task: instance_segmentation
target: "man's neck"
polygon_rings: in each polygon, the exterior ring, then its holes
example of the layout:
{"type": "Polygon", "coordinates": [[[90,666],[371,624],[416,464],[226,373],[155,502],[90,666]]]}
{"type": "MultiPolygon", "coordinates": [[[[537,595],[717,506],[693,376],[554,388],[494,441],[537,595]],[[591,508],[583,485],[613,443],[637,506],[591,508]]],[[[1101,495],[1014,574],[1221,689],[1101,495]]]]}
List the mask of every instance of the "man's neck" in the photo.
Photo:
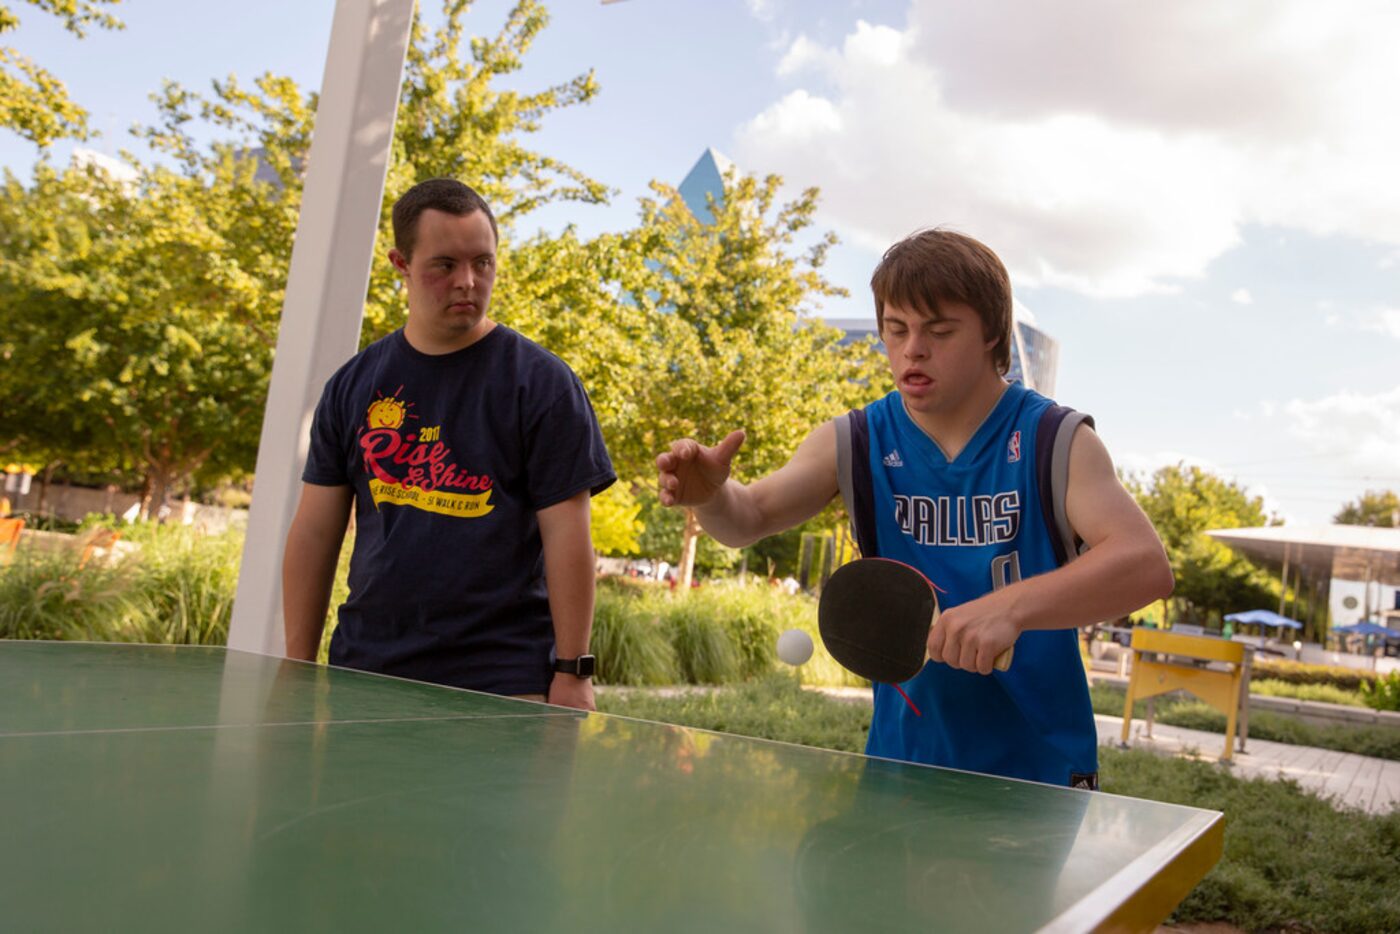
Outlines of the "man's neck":
{"type": "Polygon", "coordinates": [[[1001,399],[1009,384],[999,374],[993,374],[973,387],[963,398],[946,410],[918,412],[905,405],[906,413],[937,444],[949,461],[955,460],[970,441],[1001,399]]]}
{"type": "Polygon", "coordinates": [[[484,316],[474,327],[467,331],[446,335],[424,333],[425,329],[415,328],[411,312],[403,329],[405,338],[411,347],[421,353],[436,356],[451,353],[465,348],[479,341],[495,328],[496,322],[484,316]]]}

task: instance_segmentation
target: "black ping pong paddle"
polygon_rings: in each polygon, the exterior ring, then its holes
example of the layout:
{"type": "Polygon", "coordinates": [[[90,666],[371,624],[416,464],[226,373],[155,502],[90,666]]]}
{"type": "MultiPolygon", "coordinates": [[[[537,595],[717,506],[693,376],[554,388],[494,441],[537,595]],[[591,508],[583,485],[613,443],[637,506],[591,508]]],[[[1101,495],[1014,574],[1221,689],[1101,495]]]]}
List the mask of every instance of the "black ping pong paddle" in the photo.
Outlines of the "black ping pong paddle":
{"type": "MultiPolygon", "coordinates": [[[[828,651],[839,664],[861,677],[896,686],[918,674],[926,662],[929,632],[940,611],[934,586],[920,571],[901,562],[882,558],[862,558],[841,566],[832,575],[822,590],[819,605],[819,632],[828,651]]],[[[1014,646],[999,654],[993,666],[1002,672],[1010,666],[1014,646]]]]}

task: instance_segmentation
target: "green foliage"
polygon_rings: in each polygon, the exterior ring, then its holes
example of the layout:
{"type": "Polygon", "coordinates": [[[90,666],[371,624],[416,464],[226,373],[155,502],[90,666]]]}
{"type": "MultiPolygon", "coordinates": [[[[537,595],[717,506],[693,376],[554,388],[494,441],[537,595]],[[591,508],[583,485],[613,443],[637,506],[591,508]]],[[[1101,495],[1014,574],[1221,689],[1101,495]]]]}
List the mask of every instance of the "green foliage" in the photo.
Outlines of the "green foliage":
{"type": "Polygon", "coordinates": [[[94,562],[80,569],[77,550],[46,554],[28,548],[20,550],[11,564],[0,568],[0,638],[23,638],[223,645],[226,641],[242,543],[241,531],[212,536],[182,526],[160,526],[152,523],[123,527],[124,539],[139,546],[110,565],[94,562]]]}
{"type": "Polygon", "coordinates": [[[1276,522],[1265,514],[1261,497],[1250,497],[1241,486],[1197,467],[1180,464],[1159,468],[1149,479],[1128,478],[1125,484],[1154,525],[1165,546],[1176,580],[1173,600],[1181,603],[1188,618],[1202,622],[1245,607],[1277,605],[1280,583],[1204,533],[1208,530],[1262,526],[1276,522]]]}
{"type": "Polygon", "coordinates": [[[651,313],[668,379],[649,380],[635,388],[647,403],[620,445],[625,457],[637,458],[649,474],[653,456],[673,439],[690,436],[711,444],[738,426],[750,433],[735,468],[741,480],[765,475],[787,461],[800,440],[817,424],[888,389],[890,380],[882,359],[868,342],[841,346],[842,334],[814,317],[822,298],[843,293],[824,279],[820,271],[835,235],[828,234],[804,254],[794,250],[795,241],[813,222],[819,194],[810,188],[789,204],[777,205],[781,179],[728,175],[722,197],[711,201],[711,221],[698,220],[673,188],[653,182],[654,198],[643,199],[641,224],[627,241],[645,288],[631,292],[638,306],[651,313]]]}
{"type": "Polygon", "coordinates": [[[1375,672],[1342,666],[1317,665],[1288,660],[1256,658],[1252,666],[1252,678],[1274,680],[1297,685],[1329,685],[1348,692],[1358,693],[1376,677],[1375,672]]]}
{"type": "Polygon", "coordinates": [[[678,679],[678,669],[675,651],[657,619],[647,616],[636,595],[622,594],[615,587],[601,587],[597,593],[591,648],[599,661],[595,679],[599,684],[658,685],[675,683],[678,679]]]}
{"type": "Polygon", "coordinates": [[[666,696],[653,691],[609,690],[598,692],[598,709],[603,712],[700,728],[852,752],[863,752],[870,718],[869,705],[838,702],[802,688],[790,673],[778,672],[738,686],[712,691],[689,691],[666,696]]]}
{"type": "MultiPolygon", "coordinates": [[[[265,73],[249,86],[230,76],[205,96],[169,82],[154,96],[159,118],[136,134],[158,154],[159,165],[127,157],[138,179],[124,183],[95,170],[56,171],[42,162],[29,186],[7,175],[0,196],[0,305],[7,309],[7,326],[0,338],[0,442],[72,468],[143,481],[154,509],[169,489],[245,476],[253,467],[318,97],[287,78],[265,73]]],[[[507,234],[516,217],[550,200],[602,201],[607,189],[564,164],[521,144],[551,111],[589,101],[597,89],[591,73],[538,92],[496,89],[494,83],[513,74],[548,19],[537,0],[517,1],[496,36],[464,40],[469,2],[445,0],[439,28],[431,32],[416,18],[386,184],[379,243],[391,243],[389,205],[413,183],[440,174],[467,178],[494,204],[507,234]]],[[[382,254],[372,269],[363,338],[372,341],[400,324],[403,304],[396,275],[382,254]]],[[[98,21],[96,0],[42,0],[76,27],[98,21]]],[[[551,269],[548,239],[536,239],[515,252],[547,254],[530,268],[551,269]]],[[[538,284],[543,291],[588,278],[575,268],[538,284]]],[[[591,245],[567,253],[576,267],[590,268],[591,245]]],[[[598,337],[599,327],[575,327],[581,346],[598,337]]],[[[503,285],[503,307],[510,309],[509,284],[503,285]]]]}
{"type": "Polygon", "coordinates": [[[226,645],[244,537],[239,533],[210,536],[184,526],[155,526],[161,531],[146,538],[138,554],[123,560],[122,570],[132,578],[113,638],[147,643],[226,645]]]}
{"type": "Polygon", "coordinates": [[[676,652],[681,676],[686,682],[698,684],[720,684],[739,680],[741,669],[741,657],[738,646],[727,626],[699,602],[681,597],[662,604],[663,614],[660,619],[676,652]]]}
{"type": "Polygon", "coordinates": [[[1249,688],[1251,694],[1266,696],[1290,698],[1299,700],[1328,703],[1357,707],[1366,707],[1361,695],[1353,691],[1348,691],[1331,684],[1297,684],[1275,679],[1255,679],[1251,680],[1249,688]]]}
{"type": "Polygon", "coordinates": [[[1361,694],[1365,704],[1373,709],[1385,711],[1400,711],[1400,672],[1391,672],[1387,675],[1378,677],[1368,684],[1363,684],[1361,694]]]}
{"type": "MultiPolygon", "coordinates": [[[[682,551],[685,520],[683,511],[662,506],[654,490],[644,487],[639,497],[642,508],[641,518],[645,528],[639,539],[640,553],[662,559],[673,565],[679,565],[682,551]]],[[[696,571],[711,575],[731,569],[741,561],[740,550],[726,547],[708,536],[703,535],[698,538],[694,566],[696,571]]]]}
{"type": "Polygon", "coordinates": [[[616,556],[639,553],[639,539],[645,527],[639,518],[642,507],[633,494],[631,484],[619,480],[600,495],[592,498],[590,505],[590,528],[593,547],[599,554],[616,556]]]}
{"type": "Polygon", "coordinates": [[[1335,515],[1333,521],[1338,524],[1392,528],[1400,526],[1400,494],[1392,490],[1381,491],[1375,490],[1368,490],[1355,501],[1347,504],[1335,515]]]}
{"type": "Polygon", "coordinates": [[[890,381],[881,358],[868,341],[841,346],[842,334],[815,316],[823,297],[842,294],[820,274],[834,235],[826,234],[809,251],[799,251],[794,244],[813,223],[819,193],[809,188],[788,204],[778,204],[781,178],[740,177],[732,173],[725,178],[722,196],[711,199],[708,218],[698,219],[673,188],[653,182],[653,197],[643,199],[640,225],[620,245],[631,258],[626,294],[649,322],[655,354],[649,375],[628,385],[635,397],[636,415],[609,437],[614,456],[635,475],[651,474],[653,458],[672,441],[687,436],[711,445],[735,428],[745,428],[749,436],[735,463],[735,477],[748,481],[772,472],[789,458],[803,437],[824,420],[887,390],[890,381]]]}
{"type": "Polygon", "coordinates": [[[1225,850],[1221,861],[1178,907],[1171,920],[1176,923],[1226,921],[1246,930],[1314,930],[1336,932],[1394,930],[1400,927],[1400,898],[1394,886],[1394,867],[1400,864],[1400,811],[1377,817],[1353,811],[1341,811],[1290,781],[1236,778],[1218,764],[1160,757],[1144,751],[1100,748],[1100,765],[1103,791],[1221,811],[1226,815],[1225,850]]]}
{"type": "MultiPolygon", "coordinates": [[[[8,46],[0,46],[0,126],[11,130],[43,150],[56,140],[65,138],[86,139],[91,135],[87,125],[88,113],[70,98],[62,80],[8,46]]],[[[60,19],[65,29],[78,38],[83,38],[89,25],[107,29],[121,29],[124,25],[102,7],[116,4],[121,0],[24,0],[29,4],[60,19]]],[[[13,30],[21,21],[10,3],[0,3],[0,34],[13,30]]]]}
{"type": "Polygon", "coordinates": [[[100,567],[78,568],[78,554],[70,552],[47,554],[26,548],[18,551],[11,563],[0,567],[0,639],[42,639],[65,640],[100,639],[110,625],[112,608],[125,594],[125,578],[117,570],[100,567]]]}
{"type": "MultiPolygon", "coordinates": [[[[708,683],[725,683],[758,677],[776,669],[789,670],[775,658],[778,634],[789,629],[802,629],[813,638],[815,655],[796,671],[803,683],[862,687],[869,684],[841,668],[826,652],[817,630],[816,601],[805,595],[791,596],[762,582],[742,586],[736,581],[717,581],[684,593],[620,578],[604,578],[597,595],[593,649],[606,673],[602,681],[611,684],[708,683]],[[605,658],[617,630],[625,628],[637,642],[650,646],[652,640],[660,638],[668,644],[670,661],[640,667],[629,660],[635,651],[624,647],[624,658],[614,662],[605,658]]],[[[646,649],[658,656],[668,654],[660,648],[646,649]]]]}

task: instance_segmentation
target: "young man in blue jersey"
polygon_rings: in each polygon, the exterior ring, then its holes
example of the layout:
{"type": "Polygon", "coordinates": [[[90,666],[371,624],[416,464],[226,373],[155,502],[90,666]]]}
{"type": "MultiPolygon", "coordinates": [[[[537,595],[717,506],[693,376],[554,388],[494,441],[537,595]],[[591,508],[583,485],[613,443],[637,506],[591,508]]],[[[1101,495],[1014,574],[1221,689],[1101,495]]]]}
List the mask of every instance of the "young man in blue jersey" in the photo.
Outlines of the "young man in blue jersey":
{"type": "Polygon", "coordinates": [[[728,477],[745,435],[737,429],[711,448],[685,438],[657,458],[662,503],[694,507],[706,532],[737,548],[794,526],[819,513],[837,493],[844,495],[863,555],[893,558],[918,567],[941,588],[942,613],[928,640],[930,663],[903,687],[923,713],[917,716],[891,686],[876,684],[868,754],[1091,789],[1097,785],[1096,730],[1076,638],[1078,627],[1125,615],[1171,592],[1174,580],[1162,546],[1149,521],[1122,486],[1090,419],[1005,378],[1010,362],[1012,299],[1008,273],[992,251],[974,239],[942,229],[912,235],[888,249],[872,278],[877,322],[897,389],[888,396],[815,428],[783,468],[746,486],[728,477]],[[1014,643],[1016,655],[1008,672],[993,671],[996,656],[1014,643]]]}

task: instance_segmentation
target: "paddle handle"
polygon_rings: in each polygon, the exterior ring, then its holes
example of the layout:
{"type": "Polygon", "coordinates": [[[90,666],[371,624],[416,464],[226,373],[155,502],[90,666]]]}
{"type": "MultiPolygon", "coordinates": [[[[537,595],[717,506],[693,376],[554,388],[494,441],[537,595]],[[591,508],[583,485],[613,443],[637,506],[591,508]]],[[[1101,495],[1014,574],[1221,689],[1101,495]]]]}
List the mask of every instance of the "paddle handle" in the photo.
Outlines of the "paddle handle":
{"type": "Polygon", "coordinates": [[[1014,654],[1014,645],[1009,647],[998,655],[994,661],[994,670],[1001,671],[1007,671],[1011,664],[1014,654]]]}

